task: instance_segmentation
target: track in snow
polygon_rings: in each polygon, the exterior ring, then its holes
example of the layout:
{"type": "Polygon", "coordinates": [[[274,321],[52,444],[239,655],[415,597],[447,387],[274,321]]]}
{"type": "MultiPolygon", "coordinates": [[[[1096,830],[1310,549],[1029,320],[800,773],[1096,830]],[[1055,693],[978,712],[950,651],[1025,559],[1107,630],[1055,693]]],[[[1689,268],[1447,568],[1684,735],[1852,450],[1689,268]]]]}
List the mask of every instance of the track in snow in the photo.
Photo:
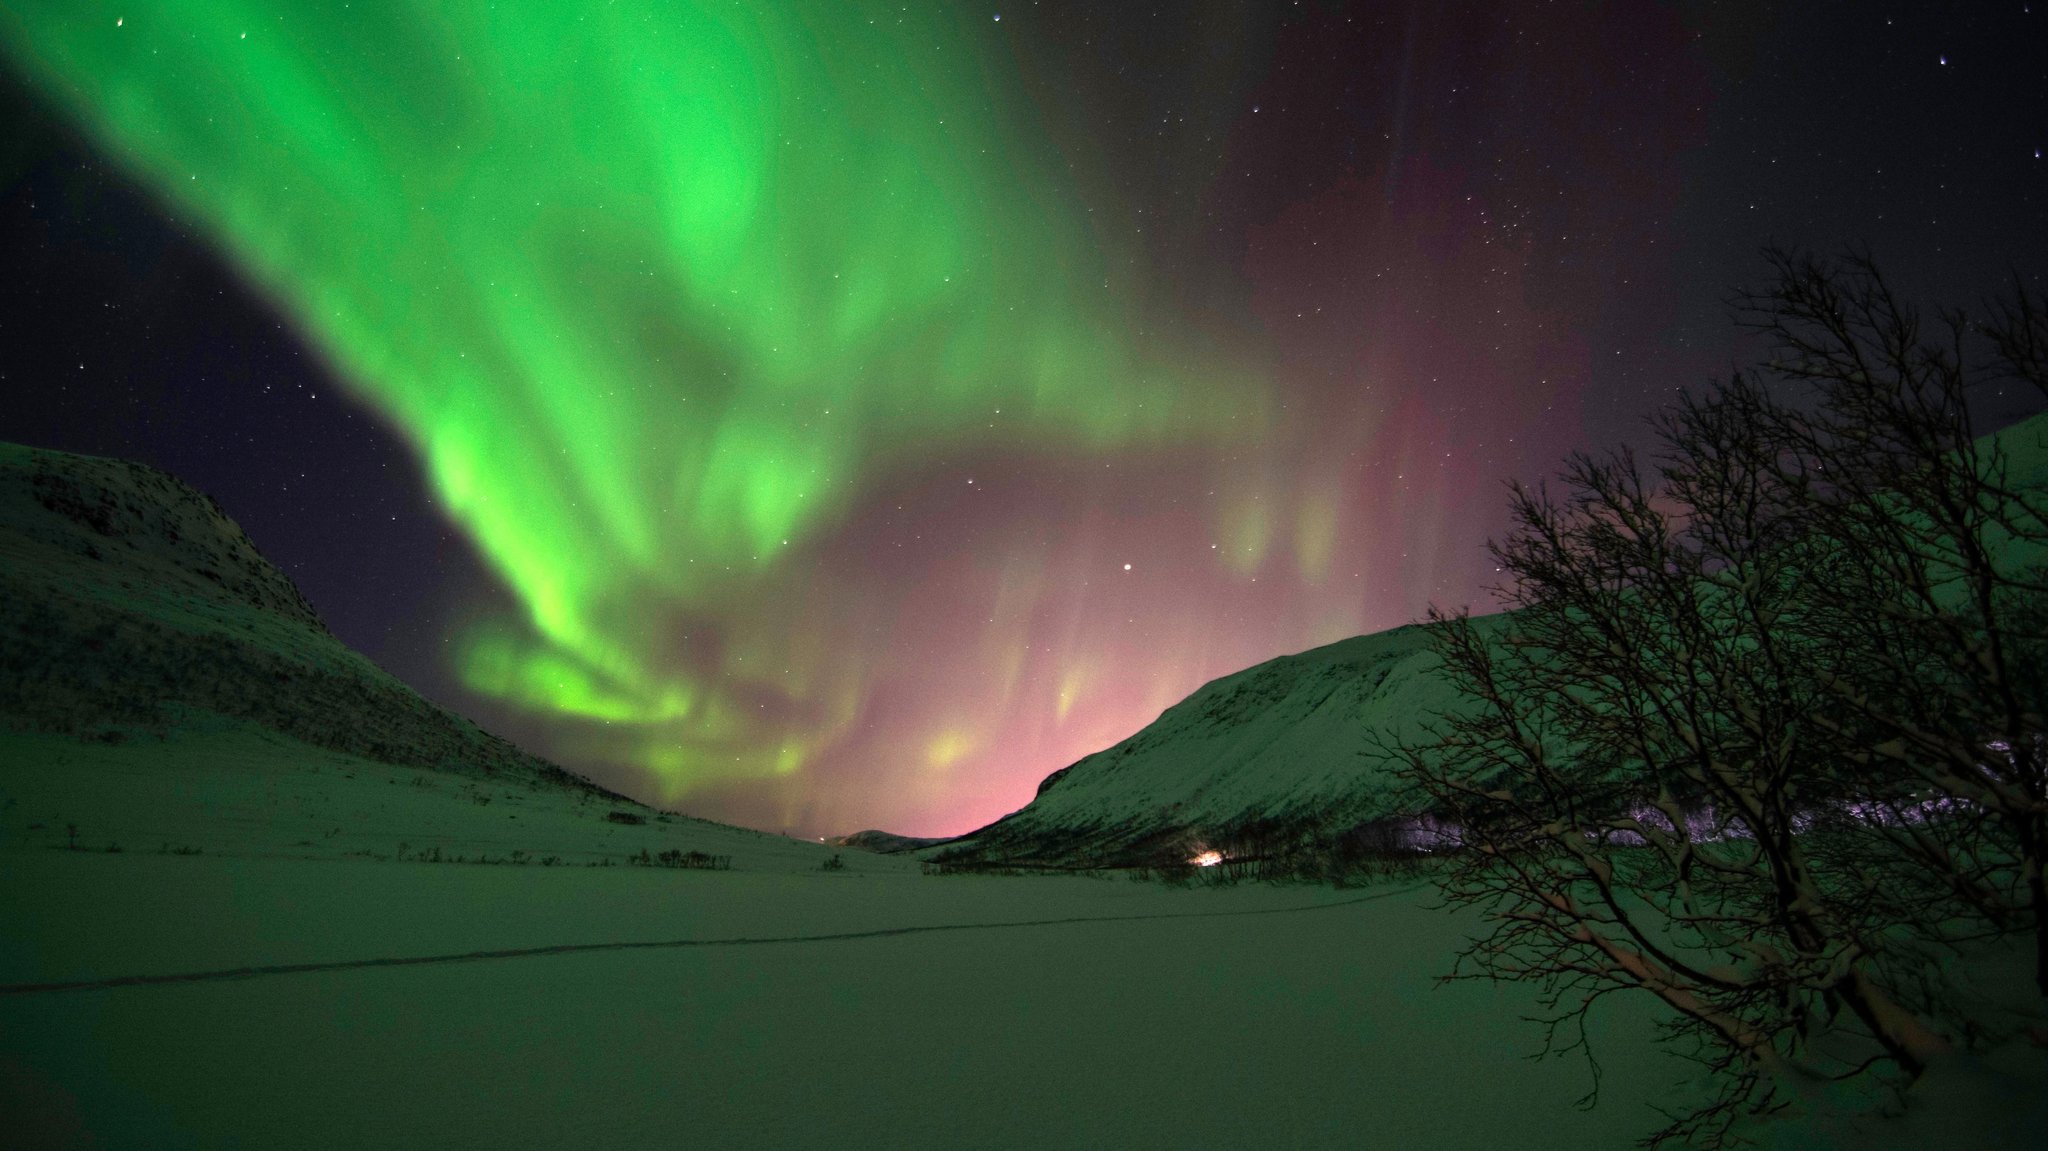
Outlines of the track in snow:
{"type": "Polygon", "coordinates": [[[261,977],[378,968],[432,965],[528,958],[594,952],[749,946],[836,942],[943,932],[1028,928],[1077,924],[1186,919],[1245,917],[1306,912],[1354,905],[1409,891],[1413,884],[1345,900],[1294,907],[1228,911],[1078,917],[985,923],[925,925],[816,935],[562,944],[411,957],[383,957],[325,962],[253,966],[186,973],[129,975],[101,979],[0,985],[0,996],[228,981],[261,977]]]}

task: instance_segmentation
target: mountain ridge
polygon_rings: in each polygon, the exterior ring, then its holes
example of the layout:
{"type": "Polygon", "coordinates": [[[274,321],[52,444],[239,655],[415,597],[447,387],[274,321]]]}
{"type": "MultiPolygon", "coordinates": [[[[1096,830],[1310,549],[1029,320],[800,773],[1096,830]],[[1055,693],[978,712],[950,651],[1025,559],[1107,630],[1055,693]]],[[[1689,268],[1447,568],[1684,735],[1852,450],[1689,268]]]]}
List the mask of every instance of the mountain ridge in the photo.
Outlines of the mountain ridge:
{"type": "Polygon", "coordinates": [[[133,462],[0,442],[0,726],[115,742],[213,725],[211,716],[255,724],[305,743],[381,762],[622,797],[508,742],[430,701],[336,638],[303,595],[212,498],[160,469],[133,462]]]}
{"type": "Polygon", "coordinates": [[[1425,625],[1410,624],[1285,655],[1210,681],[1124,741],[1049,774],[1027,807],[933,849],[930,859],[945,864],[1066,867],[1181,865],[1205,850],[1218,849],[1233,857],[1280,854],[1297,847],[1373,841],[1408,814],[1398,783],[1377,767],[1380,745],[1418,733],[1420,718],[1440,704],[1448,686],[1436,677],[1425,625]]]}

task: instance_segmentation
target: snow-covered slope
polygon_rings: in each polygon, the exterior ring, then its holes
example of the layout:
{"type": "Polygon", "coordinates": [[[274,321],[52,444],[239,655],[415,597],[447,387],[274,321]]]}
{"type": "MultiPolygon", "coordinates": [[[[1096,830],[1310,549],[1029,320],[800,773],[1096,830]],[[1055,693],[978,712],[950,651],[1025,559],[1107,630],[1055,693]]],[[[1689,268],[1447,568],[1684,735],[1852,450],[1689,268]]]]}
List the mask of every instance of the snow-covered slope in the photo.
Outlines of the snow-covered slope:
{"type": "Polygon", "coordinates": [[[213,500],[161,471],[139,464],[0,443],[0,727],[118,741],[228,725],[264,728],[307,744],[381,762],[553,787],[592,786],[426,700],[332,636],[307,601],[213,500]]]}
{"type": "Polygon", "coordinates": [[[1379,749],[1391,741],[1416,734],[1419,720],[1448,701],[1423,627],[1409,626],[1343,641],[1255,666],[1202,687],[1131,738],[1048,776],[1030,805],[942,850],[937,858],[954,861],[1105,865],[1177,862],[1211,846],[1235,854],[1264,854],[1303,839],[1327,841],[1402,813],[1403,805],[1379,749]]]}
{"type": "MultiPolygon", "coordinates": [[[[1387,846],[1410,811],[1380,749],[1419,733],[1422,720],[1453,702],[1421,625],[1412,625],[1278,658],[1203,686],[1131,738],[1048,776],[1031,804],[993,824],[925,853],[928,858],[955,863],[1066,866],[1131,866],[1184,862],[1205,849],[1253,857],[1313,845],[1318,852],[1387,846]]],[[[2048,413],[2011,426],[1995,436],[2007,455],[2009,481],[2019,486],[2048,487],[2048,413]]],[[[2023,564],[2043,561],[2011,550],[2007,557],[2023,564]]],[[[1499,627],[1505,617],[1487,617],[1481,627],[1499,627]]]]}

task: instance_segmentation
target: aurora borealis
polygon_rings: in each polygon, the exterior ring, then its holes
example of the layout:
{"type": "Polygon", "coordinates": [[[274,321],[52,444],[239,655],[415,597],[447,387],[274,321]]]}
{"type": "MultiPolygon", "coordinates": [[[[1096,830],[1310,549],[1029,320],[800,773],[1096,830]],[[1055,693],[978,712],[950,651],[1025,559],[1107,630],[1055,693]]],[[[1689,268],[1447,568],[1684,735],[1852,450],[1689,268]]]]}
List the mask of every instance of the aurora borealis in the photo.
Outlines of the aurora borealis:
{"type": "MultiPolygon", "coordinates": [[[[1502,481],[1540,473],[1566,448],[1623,430],[1656,399],[1726,366],[1730,345],[1716,302],[1764,240],[1867,241],[1981,262],[2024,255],[1992,224],[2029,195],[2025,141],[1872,180],[1939,132],[1843,118],[1830,137],[1763,116],[1798,51],[1758,47],[1771,16],[1620,4],[1535,20],[1513,6],[1213,5],[1144,18],[1088,6],[721,2],[259,4],[168,0],[112,7],[24,0],[0,15],[0,51],[22,87],[233,271],[417,464],[427,497],[489,573],[451,611],[351,641],[545,754],[634,794],[719,819],[814,834],[876,825],[911,834],[959,832],[1022,804],[1043,775],[1126,735],[1205,680],[1280,653],[1412,620],[1428,601],[1481,598],[1502,481]],[[1949,205],[1949,165],[2011,165],[1949,205]]],[[[1901,58],[1889,104],[1949,100],[1946,56],[1901,58]]],[[[214,490],[263,542],[263,496],[214,490]]],[[[1905,52],[1925,30],[1876,28],[1865,48],[1905,52]]]]}

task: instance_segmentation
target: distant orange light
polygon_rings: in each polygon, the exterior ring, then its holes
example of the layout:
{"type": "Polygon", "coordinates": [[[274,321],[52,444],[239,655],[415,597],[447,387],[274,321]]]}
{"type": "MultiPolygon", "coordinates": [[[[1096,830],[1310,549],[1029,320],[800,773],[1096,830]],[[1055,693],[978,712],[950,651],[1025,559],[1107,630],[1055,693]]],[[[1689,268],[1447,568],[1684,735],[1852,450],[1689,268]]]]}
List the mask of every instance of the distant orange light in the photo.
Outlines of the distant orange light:
{"type": "Polygon", "coordinates": [[[1217,851],[1211,850],[1200,853],[1190,861],[1194,864],[1201,867],[1210,867],[1215,866],[1223,862],[1223,855],[1217,851]]]}

